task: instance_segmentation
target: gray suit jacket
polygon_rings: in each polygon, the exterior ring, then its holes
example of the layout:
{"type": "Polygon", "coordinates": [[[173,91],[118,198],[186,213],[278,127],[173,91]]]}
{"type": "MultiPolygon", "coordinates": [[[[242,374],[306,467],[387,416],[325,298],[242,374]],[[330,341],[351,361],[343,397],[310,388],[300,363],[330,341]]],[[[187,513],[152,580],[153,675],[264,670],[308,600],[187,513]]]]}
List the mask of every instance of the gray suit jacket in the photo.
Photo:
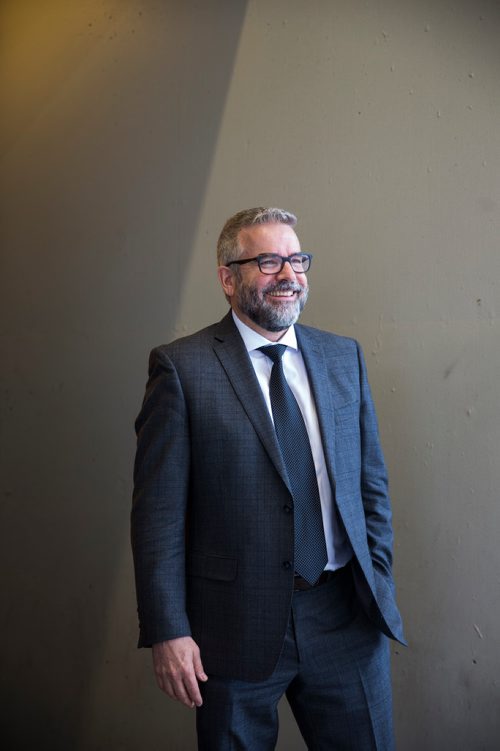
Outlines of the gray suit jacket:
{"type": "MultiPolygon", "coordinates": [[[[138,441],[134,478],[135,487],[132,515],[132,534],[140,626],[139,647],[190,634],[200,646],[206,672],[246,680],[260,680],[271,674],[278,660],[288,619],[293,585],[293,516],[284,509],[290,504],[290,492],[275,432],[247,351],[229,313],[222,321],[195,334],[152,351],[144,404],[136,422],[138,441]]],[[[392,528],[386,473],[378,435],[377,423],[360,346],[353,340],[296,324],[297,339],[307,369],[316,406],[327,467],[339,517],[351,544],[357,597],[370,619],[388,636],[404,642],[391,572],[392,528]]]]}

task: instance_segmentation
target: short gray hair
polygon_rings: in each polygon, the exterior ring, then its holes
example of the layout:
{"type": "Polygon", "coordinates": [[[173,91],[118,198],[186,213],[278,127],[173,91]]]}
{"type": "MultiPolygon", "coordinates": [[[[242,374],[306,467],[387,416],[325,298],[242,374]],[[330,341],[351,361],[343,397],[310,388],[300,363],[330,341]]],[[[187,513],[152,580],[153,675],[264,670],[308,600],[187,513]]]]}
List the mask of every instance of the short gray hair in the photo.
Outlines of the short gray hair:
{"type": "Polygon", "coordinates": [[[230,261],[238,259],[242,252],[242,250],[238,243],[238,235],[241,229],[255,225],[271,223],[285,224],[294,227],[297,223],[297,218],[293,213],[277,208],[257,207],[240,211],[228,219],[225,224],[219,237],[217,244],[217,261],[219,266],[226,266],[230,261]]]}

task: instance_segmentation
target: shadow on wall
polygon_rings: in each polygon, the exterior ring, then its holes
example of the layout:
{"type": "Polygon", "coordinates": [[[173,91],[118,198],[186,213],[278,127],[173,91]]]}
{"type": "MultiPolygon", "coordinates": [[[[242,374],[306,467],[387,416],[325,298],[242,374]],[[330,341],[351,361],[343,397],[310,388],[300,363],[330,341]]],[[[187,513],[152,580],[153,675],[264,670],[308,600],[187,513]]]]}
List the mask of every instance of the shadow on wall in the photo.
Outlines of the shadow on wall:
{"type": "Polygon", "coordinates": [[[124,666],[135,648],[136,632],[128,540],[134,419],[142,397],[148,348],[166,339],[174,321],[226,97],[247,1],[201,3],[93,0],[70,7],[57,1],[24,4],[11,0],[1,6],[4,50],[3,98],[9,114],[2,131],[4,236],[3,349],[8,364],[3,377],[4,411],[2,491],[4,589],[8,603],[3,640],[9,651],[2,668],[5,686],[2,704],[8,723],[2,734],[12,748],[137,748],[145,729],[133,727],[142,686],[131,682],[124,666]]]}

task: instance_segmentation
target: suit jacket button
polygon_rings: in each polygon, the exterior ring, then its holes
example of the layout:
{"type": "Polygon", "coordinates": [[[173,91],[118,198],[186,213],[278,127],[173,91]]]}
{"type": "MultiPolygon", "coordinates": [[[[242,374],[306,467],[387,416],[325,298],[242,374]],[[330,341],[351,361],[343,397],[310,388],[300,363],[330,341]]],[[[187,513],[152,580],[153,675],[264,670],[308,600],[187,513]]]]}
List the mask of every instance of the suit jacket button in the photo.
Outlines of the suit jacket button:
{"type": "Polygon", "coordinates": [[[282,565],[286,570],[290,570],[292,568],[292,564],[289,560],[285,560],[282,565]]]}
{"type": "Polygon", "coordinates": [[[283,510],[288,514],[292,512],[293,508],[293,507],[288,504],[286,504],[283,506],[283,510]]]}

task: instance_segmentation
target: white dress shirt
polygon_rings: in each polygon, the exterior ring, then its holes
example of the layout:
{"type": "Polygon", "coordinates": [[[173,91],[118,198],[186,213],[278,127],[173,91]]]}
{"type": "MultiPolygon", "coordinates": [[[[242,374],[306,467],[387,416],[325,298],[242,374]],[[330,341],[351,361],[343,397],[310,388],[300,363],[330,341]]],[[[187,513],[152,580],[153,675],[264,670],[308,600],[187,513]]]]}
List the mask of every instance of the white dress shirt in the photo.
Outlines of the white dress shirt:
{"type": "MultiPolygon", "coordinates": [[[[326,569],[333,570],[345,565],[352,556],[351,548],[334,512],[331,486],[329,481],[321,438],[316,408],[312,395],[306,368],[301,354],[298,348],[294,326],[291,326],[279,340],[279,344],[287,345],[282,360],[285,377],[296,399],[304,419],[311,447],[317,477],[328,558],[326,569]]],[[[272,420],[272,412],[269,389],[270,376],[273,363],[263,352],[259,351],[259,347],[272,345],[274,343],[262,336],[242,322],[232,310],[234,321],[246,347],[262,391],[267,408],[272,420]]]]}

